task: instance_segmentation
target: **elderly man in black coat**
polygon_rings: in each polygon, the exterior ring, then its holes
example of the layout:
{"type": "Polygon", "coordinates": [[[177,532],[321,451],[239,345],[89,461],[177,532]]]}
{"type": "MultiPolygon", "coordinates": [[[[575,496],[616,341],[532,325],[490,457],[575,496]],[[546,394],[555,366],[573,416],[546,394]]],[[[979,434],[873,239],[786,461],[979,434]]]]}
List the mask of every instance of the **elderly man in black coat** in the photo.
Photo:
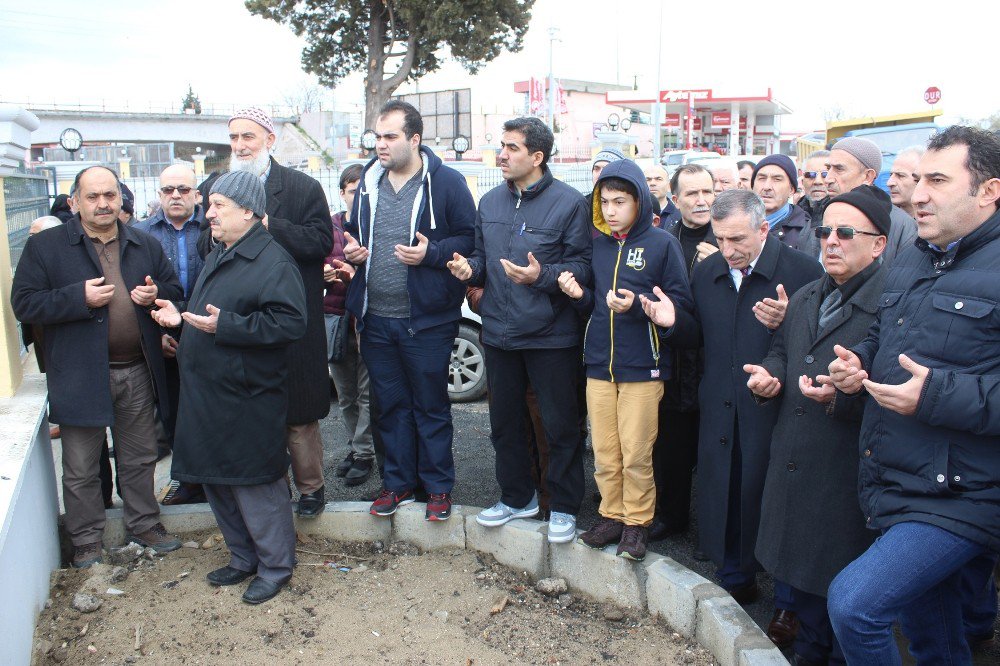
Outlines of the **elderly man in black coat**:
{"type": "Polygon", "coordinates": [[[162,413],[169,414],[160,332],[145,313],[156,297],[179,298],[182,290],[169,261],[156,239],[118,222],[122,191],[116,174],[105,167],[89,167],[78,173],[74,185],[74,203],[80,212],[62,226],[43,231],[28,239],[14,277],[11,302],[18,321],[42,327],[51,419],[62,427],[63,497],[66,511],[65,526],[74,547],[73,566],[86,567],[101,561],[105,512],[98,467],[107,429],[110,425],[115,442],[128,539],[163,552],[179,548],[181,543],[163,529],[153,488],[156,453],[153,406],[156,402],[162,413]]]}
{"type": "MultiPolygon", "coordinates": [[[[716,197],[711,209],[712,231],[720,249],[695,266],[691,282],[697,318],[689,318],[661,297],[658,302],[643,298],[643,305],[653,322],[666,328],[662,335],[667,343],[678,347],[704,345],[705,369],[699,390],[700,413],[697,484],[697,509],[700,547],[719,567],[717,577],[738,602],[749,603],[757,597],[756,572],[760,568],[754,556],[764,478],[769,457],[771,431],[778,411],[772,406],[760,408],[745,385],[744,364],[760,361],[769,350],[773,334],[783,319],[790,294],[822,275],[821,264],[770,236],[763,203],[753,191],[729,190],[716,197]],[[665,321],[661,316],[667,309],[671,314],[665,321]]],[[[776,607],[789,610],[792,604],[788,587],[776,584],[776,607]]]]}
{"type": "MultiPolygon", "coordinates": [[[[288,383],[287,442],[295,484],[301,496],[297,506],[300,517],[316,517],[325,507],[323,467],[323,447],[318,422],[329,414],[330,403],[327,347],[323,308],[325,289],[322,266],[333,245],[329,206],[320,183],[305,174],[279,165],[268,153],[276,141],[273,120],[262,110],[252,107],[238,110],[229,121],[229,138],[232,150],[230,171],[246,170],[264,182],[267,209],[261,223],[271,235],[295,260],[306,294],[307,318],[305,335],[288,346],[288,383]]],[[[205,255],[213,243],[206,224],[198,246],[205,255]]],[[[210,179],[199,187],[204,190],[211,186],[210,179]]]]}
{"type": "Polygon", "coordinates": [[[264,188],[257,177],[243,171],[225,173],[213,184],[207,216],[216,242],[195,285],[190,301],[179,308],[168,300],[157,300],[153,318],[164,327],[186,326],[177,353],[181,376],[181,391],[171,475],[180,481],[204,484],[205,493],[231,553],[230,565],[207,574],[212,585],[233,585],[257,573],[242,598],[247,603],[260,603],[274,597],[293,574],[295,533],[284,477],[289,461],[284,442],[288,405],[286,348],[306,331],[306,305],[304,289],[295,262],[276,242],[261,223],[265,207],[264,188]]]}
{"type": "MultiPolygon", "coordinates": [[[[836,392],[825,370],[835,357],[834,343],[849,347],[864,339],[878,309],[886,272],[879,260],[891,225],[889,203],[863,186],[831,200],[822,225],[814,229],[821,242],[827,275],[803,287],[790,299],[787,316],[775,335],[770,353],[757,365],[743,366],[750,375],[747,386],[763,403],[776,402],[778,409],[764,489],[756,551],[758,561],[776,578],[792,586],[799,629],[794,640],[796,656],[806,663],[844,663],[827,614],[827,589],[836,574],[870,546],[875,536],[868,530],[857,502],[858,452],[856,444],[861,427],[861,401],[842,396],[835,401],[836,392]]],[[[786,646],[796,622],[782,613],[772,633],[786,646]]]]}

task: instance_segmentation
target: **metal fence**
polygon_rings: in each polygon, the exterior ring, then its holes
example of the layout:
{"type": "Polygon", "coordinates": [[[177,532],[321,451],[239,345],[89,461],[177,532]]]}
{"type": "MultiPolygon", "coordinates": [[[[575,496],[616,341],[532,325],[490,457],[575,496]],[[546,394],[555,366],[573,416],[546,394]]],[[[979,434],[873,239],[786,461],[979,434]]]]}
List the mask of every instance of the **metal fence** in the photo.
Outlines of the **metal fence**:
{"type": "Polygon", "coordinates": [[[50,206],[49,192],[53,177],[50,170],[27,171],[22,168],[3,179],[6,214],[8,227],[8,242],[10,247],[12,267],[16,267],[27,239],[30,226],[35,219],[48,213],[50,206]]]}

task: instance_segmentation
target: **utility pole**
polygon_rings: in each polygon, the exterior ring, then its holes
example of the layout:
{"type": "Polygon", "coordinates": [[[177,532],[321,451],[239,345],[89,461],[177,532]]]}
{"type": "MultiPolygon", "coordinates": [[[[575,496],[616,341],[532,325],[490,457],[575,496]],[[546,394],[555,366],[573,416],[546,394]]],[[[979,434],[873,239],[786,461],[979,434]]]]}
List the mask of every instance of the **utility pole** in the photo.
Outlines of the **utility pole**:
{"type": "Polygon", "coordinates": [[[558,28],[552,26],[548,31],[550,42],[548,87],[549,89],[549,98],[547,123],[555,134],[556,126],[556,118],[557,114],[556,109],[556,89],[553,64],[553,60],[554,42],[559,41],[557,37],[558,28]]]}
{"type": "Polygon", "coordinates": [[[663,2],[660,5],[660,15],[658,37],[658,50],[657,65],[656,84],[653,123],[654,121],[654,137],[653,156],[656,164],[660,163],[662,144],[662,120],[663,116],[661,104],[661,76],[663,21],[663,2]]]}

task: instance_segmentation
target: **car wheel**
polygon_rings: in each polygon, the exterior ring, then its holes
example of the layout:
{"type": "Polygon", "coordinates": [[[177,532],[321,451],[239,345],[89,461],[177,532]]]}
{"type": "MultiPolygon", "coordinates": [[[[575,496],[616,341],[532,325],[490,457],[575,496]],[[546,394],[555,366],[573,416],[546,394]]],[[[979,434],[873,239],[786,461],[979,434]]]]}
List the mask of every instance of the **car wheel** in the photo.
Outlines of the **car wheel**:
{"type": "Polygon", "coordinates": [[[462,323],[459,328],[458,334],[454,340],[449,371],[449,383],[448,388],[450,400],[454,402],[471,402],[479,399],[486,393],[486,374],[484,352],[477,330],[473,327],[462,323]]]}

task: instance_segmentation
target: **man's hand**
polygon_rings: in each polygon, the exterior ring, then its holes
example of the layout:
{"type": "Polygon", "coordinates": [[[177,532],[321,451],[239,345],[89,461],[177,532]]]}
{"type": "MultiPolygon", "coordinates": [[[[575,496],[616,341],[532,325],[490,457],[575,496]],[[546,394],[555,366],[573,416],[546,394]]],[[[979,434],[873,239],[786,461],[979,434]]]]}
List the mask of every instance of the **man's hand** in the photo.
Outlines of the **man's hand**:
{"type": "Polygon", "coordinates": [[[564,271],[559,276],[557,282],[562,292],[575,300],[581,299],[584,293],[582,288],[578,283],[574,275],[571,271],[564,271]]]}
{"type": "Polygon", "coordinates": [[[261,220],[262,225],[265,229],[269,229],[268,225],[269,221],[267,214],[265,214],[261,220]]]}
{"type": "Polygon", "coordinates": [[[539,277],[541,270],[541,266],[537,261],[531,252],[527,253],[528,265],[523,267],[515,264],[506,259],[500,258],[501,264],[508,278],[517,284],[530,285],[534,283],[539,277]]]}
{"type": "Polygon", "coordinates": [[[857,355],[840,345],[834,345],[834,351],[837,356],[829,365],[830,378],[836,389],[846,394],[853,394],[859,392],[863,387],[863,381],[868,378],[867,372],[863,370],[860,360],[857,355]]]}
{"type": "Polygon", "coordinates": [[[351,263],[355,265],[359,265],[363,263],[368,259],[369,255],[368,249],[360,245],[358,241],[352,237],[346,230],[344,234],[346,242],[344,249],[345,258],[351,263]]]}
{"type": "Polygon", "coordinates": [[[220,309],[210,304],[206,304],[207,316],[201,316],[188,312],[183,313],[181,316],[185,322],[204,332],[212,334],[216,332],[220,309]]]}
{"type": "Polygon", "coordinates": [[[658,286],[653,286],[653,295],[657,297],[657,301],[653,301],[641,293],[639,298],[644,312],[654,324],[663,328],[670,328],[675,324],[676,318],[676,311],[674,305],[670,299],[658,286]]]}
{"type": "Polygon", "coordinates": [[[102,307],[108,303],[111,299],[115,289],[114,285],[104,285],[105,277],[99,277],[85,281],[85,302],[88,308],[94,309],[102,307]]]}
{"type": "Polygon", "coordinates": [[[472,278],[472,270],[471,266],[466,258],[456,252],[453,255],[453,259],[447,262],[447,266],[451,273],[458,279],[464,282],[472,278]]]}
{"type": "Polygon", "coordinates": [[[154,302],[158,293],[158,288],[148,274],[145,278],[145,284],[136,286],[130,293],[132,299],[134,303],[142,307],[150,307],[154,302]]]}
{"type": "Polygon", "coordinates": [[[171,301],[163,299],[158,299],[154,301],[157,308],[150,311],[151,318],[159,325],[165,328],[175,328],[180,326],[182,322],[182,317],[176,307],[171,301]]]}
{"type": "Polygon", "coordinates": [[[759,365],[745,364],[742,369],[750,375],[747,384],[752,393],[766,399],[770,399],[776,397],[781,390],[781,382],[770,374],[768,370],[759,365]]]}
{"type": "Polygon", "coordinates": [[[753,307],[753,311],[757,319],[769,329],[774,330],[778,328],[784,319],[789,299],[782,284],[779,284],[776,289],[778,298],[774,299],[766,298],[756,303],[753,307]]]}
{"type": "Polygon", "coordinates": [[[623,296],[618,296],[614,290],[609,290],[606,296],[606,302],[610,310],[620,314],[628,311],[633,305],[635,295],[632,291],[625,289],[619,289],[618,292],[623,296]]]}
{"type": "Polygon", "coordinates": [[[863,385],[880,406],[905,416],[915,414],[924,384],[929,373],[929,368],[917,363],[904,354],[899,354],[899,365],[913,376],[901,385],[892,385],[876,383],[868,379],[863,379],[863,385]]]}
{"type": "Polygon", "coordinates": [[[176,358],[176,351],[178,344],[177,340],[168,334],[163,334],[161,338],[161,348],[164,358],[176,358]]]}
{"type": "Polygon", "coordinates": [[[324,282],[329,283],[338,282],[340,281],[337,276],[335,268],[331,264],[324,263],[323,270],[323,276],[324,282]]]}
{"type": "Polygon", "coordinates": [[[701,241],[696,247],[696,262],[700,262],[715,253],[719,251],[718,247],[705,241],[701,241]]]}
{"type": "Polygon", "coordinates": [[[425,258],[428,246],[428,239],[418,231],[416,234],[417,246],[408,246],[400,244],[395,245],[394,250],[395,257],[404,264],[412,266],[419,265],[425,258]]]}
{"type": "Polygon", "coordinates": [[[801,375],[798,381],[798,385],[800,390],[804,396],[821,404],[827,404],[833,401],[836,393],[836,390],[829,376],[819,375],[816,377],[815,384],[812,378],[806,375],[801,375]]]}

